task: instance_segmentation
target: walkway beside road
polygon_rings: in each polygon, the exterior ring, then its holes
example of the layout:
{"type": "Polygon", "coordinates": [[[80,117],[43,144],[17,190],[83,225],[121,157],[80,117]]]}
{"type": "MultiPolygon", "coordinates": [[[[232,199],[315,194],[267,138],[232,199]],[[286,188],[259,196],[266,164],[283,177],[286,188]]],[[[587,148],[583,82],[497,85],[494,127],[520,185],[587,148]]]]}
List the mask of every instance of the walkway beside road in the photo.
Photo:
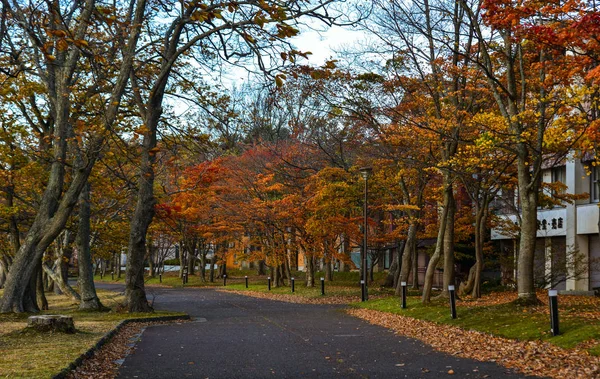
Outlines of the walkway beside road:
{"type": "MultiPolygon", "coordinates": [[[[125,361],[119,372],[119,378],[328,378],[436,378],[448,376],[462,378],[519,378],[524,377],[493,363],[468,360],[437,352],[419,341],[398,336],[384,328],[372,325],[346,314],[341,306],[296,304],[254,298],[208,289],[189,288],[181,289],[148,288],[149,299],[154,298],[156,308],[187,312],[196,320],[188,323],[153,326],[145,330],[134,352],[125,361]]],[[[100,288],[119,289],[118,285],[98,284],[100,288]]]]}

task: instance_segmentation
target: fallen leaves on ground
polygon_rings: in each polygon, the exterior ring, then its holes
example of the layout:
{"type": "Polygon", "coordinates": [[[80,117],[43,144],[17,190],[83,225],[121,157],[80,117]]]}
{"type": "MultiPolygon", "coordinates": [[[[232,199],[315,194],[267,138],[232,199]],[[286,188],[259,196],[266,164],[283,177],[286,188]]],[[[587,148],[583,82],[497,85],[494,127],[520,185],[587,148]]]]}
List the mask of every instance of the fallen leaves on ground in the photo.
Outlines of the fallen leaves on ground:
{"type": "MultiPolygon", "coordinates": [[[[92,357],[86,358],[80,366],[67,375],[67,379],[112,379],[116,377],[120,366],[117,361],[126,357],[134,348],[129,346],[134,338],[141,333],[144,328],[150,325],[165,324],[172,323],[172,321],[164,322],[146,322],[130,323],[122,327],[116,335],[107,343],[100,348],[92,357]]],[[[178,319],[177,322],[185,322],[178,319]]]]}
{"type": "Polygon", "coordinates": [[[480,332],[467,330],[447,325],[440,325],[430,322],[373,310],[361,309],[350,309],[346,311],[352,315],[363,319],[373,324],[378,325],[391,329],[400,335],[418,339],[430,345],[440,351],[462,357],[483,361],[492,361],[506,367],[515,369],[527,375],[546,376],[554,378],[593,378],[600,377],[600,358],[592,356],[585,350],[577,349],[563,349],[549,343],[541,341],[520,341],[503,338],[480,332]]]}
{"type": "MultiPolygon", "coordinates": [[[[559,310],[562,317],[573,317],[584,318],[588,320],[600,320],[600,297],[572,295],[561,295],[558,296],[559,310]]],[[[494,292],[483,296],[479,299],[474,299],[467,297],[461,299],[456,303],[460,306],[491,306],[509,303],[517,299],[517,293],[514,291],[505,291],[501,292],[494,292]]],[[[544,290],[540,290],[536,292],[538,298],[542,303],[542,305],[529,308],[528,312],[535,313],[549,314],[548,297],[548,292],[544,290]]]]}
{"type": "MultiPolygon", "coordinates": [[[[312,297],[307,297],[290,294],[282,294],[261,292],[245,291],[222,289],[216,289],[220,291],[258,298],[294,303],[307,304],[347,304],[360,301],[360,296],[326,296],[318,298],[312,297]]],[[[373,299],[379,298],[382,296],[371,296],[368,298],[373,299]]]]}

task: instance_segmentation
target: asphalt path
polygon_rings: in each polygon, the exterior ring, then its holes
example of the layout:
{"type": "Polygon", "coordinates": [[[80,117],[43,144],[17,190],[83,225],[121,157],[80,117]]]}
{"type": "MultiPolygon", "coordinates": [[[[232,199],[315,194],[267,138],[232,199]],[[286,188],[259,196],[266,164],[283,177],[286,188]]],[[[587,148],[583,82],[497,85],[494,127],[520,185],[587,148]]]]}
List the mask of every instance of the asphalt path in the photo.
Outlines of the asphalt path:
{"type": "MultiPolygon", "coordinates": [[[[520,378],[524,377],[494,363],[473,361],[438,352],[417,340],[398,336],[383,327],[375,326],[346,314],[341,306],[296,304],[254,298],[202,288],[169,289],[147,288],[149,300],[154,300],[154,308],[188,312],[193,318],[192,322],[147,327],[141,336],[133,353],[126,358],[119,371],[118,378],[364,378],[520,378]]],[[[119,290],[120,286],[98,284],[98,287],[119,290]]]]}

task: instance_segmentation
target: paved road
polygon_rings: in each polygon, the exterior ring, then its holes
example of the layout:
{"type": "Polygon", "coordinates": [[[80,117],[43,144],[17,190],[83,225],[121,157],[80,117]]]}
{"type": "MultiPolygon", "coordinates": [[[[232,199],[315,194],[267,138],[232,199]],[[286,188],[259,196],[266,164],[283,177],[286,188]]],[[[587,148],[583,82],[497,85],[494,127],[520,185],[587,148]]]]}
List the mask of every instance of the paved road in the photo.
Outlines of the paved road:
{"type": "Polygon", "coordinates": [[[494,363],[482,363],[437,352],[419,341],[397,336],[385,328],[374,326],[345,314],[340,306],[294,304],[253,298],[206,289],[149,289],[149,297],[155,296],[155,308],[189,312],[195,322],[148,327],[143,334],[134,353],[127,357],[119,372],[118,378],[364,378],[523,378],[494,363]],[[450,376],[448,370],[453,370],[455,374],[450,376]]]}

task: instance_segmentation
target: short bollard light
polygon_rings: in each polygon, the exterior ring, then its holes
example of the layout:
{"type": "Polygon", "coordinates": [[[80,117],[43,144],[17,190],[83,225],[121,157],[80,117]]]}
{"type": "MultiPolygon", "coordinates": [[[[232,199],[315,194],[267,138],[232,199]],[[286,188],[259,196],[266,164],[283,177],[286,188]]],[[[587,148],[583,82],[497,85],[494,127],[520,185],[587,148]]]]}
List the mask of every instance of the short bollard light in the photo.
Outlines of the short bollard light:
{"type": "Polygon", "coordinates": [[[248,288],[248,276],[245,276],[245,287],[248,288]]]}
{"type": "Polygon", "coordinates": [[[226,286],[227,275],[225,273],[223,276],[223,285],[226,286]]]}
{"type": "Polygon", "coordinates": [[[321,295],[325,295],[325,282],[323,277],[320,278],[321,284],[321,295]]]}
{"type": "Polygon", "coordinates": [[[548,294],[549,296],[550,315],[551,327],[551,331],[553,336],[557,336],[559,333],[559,323],[558,300],[558,290],[549,290],[548,294]]]}
{"type": "Polygon", "coordinates": [[[159,273],[159,283],[162,283],[162,273],[159,273]]]}
{"type": "Polygon", "coordinates": [[[360,281],[361,287],[361,301],[364,302],[366,301],[365,281],[363,280],[360,281]]]}
{"type": "Polygon", "coordinates": [[[268,279],[268,289],[270,292],[271,288],[271,277],[266,278],[268,279]]]}
{"type": "Polygon", "coordinates": [[[102,281],[103,278],[103,271],[100,271],[100,275],[102,281]]]}
{"type": "Polygon", "coordinates": [[[450,299],[451,315],[452,319],[456,319],[457,318],[456,307],[455,286],[453,285],[449,285],[448,288],[450,299]]]}
{"type": "Polygon", "coordinates": [[[402,295],[401,302],[401,307],[402,309],[406,309],[407,307],[406,301],[407,287],[407,283],[405,282],[401,282],[401,297],[402,295]]]}
{"type": "Polygon", "coordinates": [[[293,276],[291,279],[291,292],[294,293],[295,291],[295,279],[293,276]]]}
{"type": "Polygon", "coordinates": [[[114,271],[111,271],[111,280],[115,281],[114,280],[114,271]]]}

